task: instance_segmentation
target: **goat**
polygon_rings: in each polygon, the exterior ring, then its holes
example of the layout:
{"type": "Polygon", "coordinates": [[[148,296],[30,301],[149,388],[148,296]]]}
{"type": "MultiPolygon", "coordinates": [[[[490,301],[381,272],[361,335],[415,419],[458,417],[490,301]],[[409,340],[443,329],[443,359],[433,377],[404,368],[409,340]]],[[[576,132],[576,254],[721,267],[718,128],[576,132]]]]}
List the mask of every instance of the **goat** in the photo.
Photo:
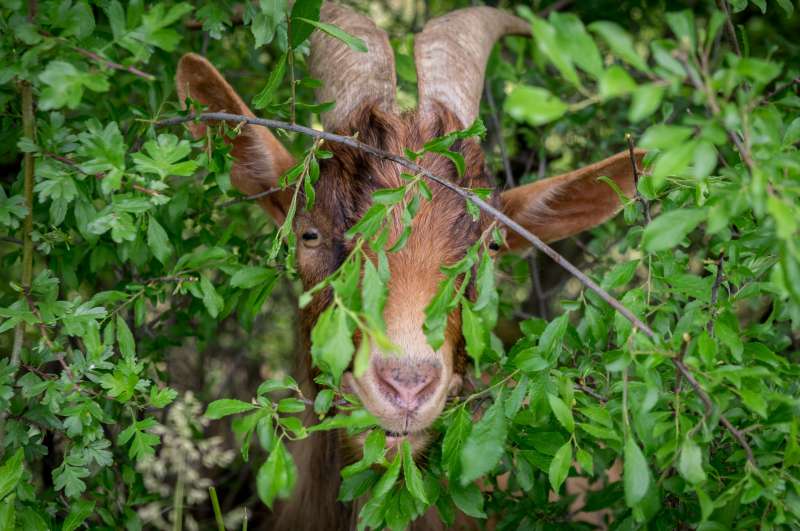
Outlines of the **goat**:
{"type": "MultiPolygon", "coordinates": [[[[396,83],[394,57],[386,34],[368,18],[342,6],[325,3],[319,20],[339,27],[365,41],[369,51],[362,54],[320,31],[311,35],[310,73],[324,83],[317,91],[318,101],[336,101],[336,107],[321,115],[325,130],[353,136],[381,150],[402,154],[404,148],[419,150],[427,140],[468,127],[478,115],[487,58],[495,41],[507,34],[530,35],[528,22],[494,8],[476,7],[461,9],[429,21],[416,39],[414,51],[418,78],[418,109],[401,113],[395,106],[396,83]]],[[[442,412],[448,395],[459,391],[467,364],[458,309],[449,316],[443,345],[437,351],[430,347],[423,332],[424,311],[443,276],[440,266],[458,261],[491,223],[485,215],[473,221],[460,197],[430,181],[433,198],[421,206],[413,222],[411,235],[402,251],[388,254],[390,277],[384,315],[388,337],[403,351],[397,356],[383,356],[375,349],[363,377],[345,373],[344,384],[355,393],[388,433],[387,444],[395,447],[407,438],[417,456],[430,442],[426,430],[442,412]]],[[[403,185],[400,166],[341,144],[330,143],[325,146],[334,156],[321,161],[314,209],[298,213],[292,225],[297,237],[298,271],[307,290],[335,271],[354,245],[343,235],[371,205],[372,191],[403,185]]],[[[622,206],[614,190],[596,178],[605,174],[629,197],[636,190],[629,154],[622,153],[566,174],[492,194],[492,204],[545,241],[556,241],[595,226],[615,215],[622,206]]],[[[300,478],[291,499],[279,508],[274,529],[354,529],[359,507],[337,502],[338,470],[360,451],[359,443],[338,432],[315,433],[294,448],[300,478]]],[[[267,129],[245,124],[233,142],[232,182],[244,194],[254,194],[278,186],[280,176],[295,164],[291,155],[267,129]]],[[[190,53],[180,60],[175,81],[181,102],[189,96],[216,111],[254,115],[208,60],[190,53]]],[[[463,156],[467,167],[460,177],[449,159],[427,153],[418,163],[433,173],[464,187],[493,187],[479,142],[470,139],[456,142],[452,148],[463,156]]],[[[309,334],[320,313],[331,303],[331,292],[321,291],[301,312],[302,353],[296,370],[306,395],[315,396],[309,334]]],[[[278,223],[284,222],[291,197],[287,190],[258,199],[262,207],[278,223]]],[[[431,511],[413,525],[420,530],[442,528],[431,511]]],[[[508,234],[503,251],[523,249],[525,242],[515,234],[508,234]]],[[[203,135],[205,123],[190,124],[194,136],[203,135]]],[[[403,230],[398,220],[391,241],[403,230]]]]}

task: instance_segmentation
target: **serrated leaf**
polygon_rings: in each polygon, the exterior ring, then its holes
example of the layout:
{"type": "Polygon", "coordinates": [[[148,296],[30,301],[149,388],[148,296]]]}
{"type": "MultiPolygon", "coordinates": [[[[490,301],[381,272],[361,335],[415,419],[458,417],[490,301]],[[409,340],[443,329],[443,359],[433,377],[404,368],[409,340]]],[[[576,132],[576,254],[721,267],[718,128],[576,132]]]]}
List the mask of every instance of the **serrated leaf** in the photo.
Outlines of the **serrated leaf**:
{"type": "Polygon", "coordinates": [[[569,472],[572,460],[572,443],[568,441],[558,449],[550,463],[548,470],[548,476],[550,484],[553,490],[558,493],[569,472]]]}

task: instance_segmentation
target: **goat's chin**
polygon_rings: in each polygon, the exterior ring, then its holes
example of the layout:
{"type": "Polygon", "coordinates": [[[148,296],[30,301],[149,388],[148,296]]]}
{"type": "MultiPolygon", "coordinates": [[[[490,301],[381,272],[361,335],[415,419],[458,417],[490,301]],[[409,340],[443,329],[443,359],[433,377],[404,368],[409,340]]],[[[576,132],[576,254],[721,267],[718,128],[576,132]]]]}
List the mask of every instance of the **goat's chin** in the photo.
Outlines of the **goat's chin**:
{"type": "MultiPolygon", "coordinates": [[[[433,438],[431,433],[426,430],[416,432],[410,432],[402,435],[394,436],[386,434],[386,445],[387,451],[386,458],[391,461],[398,452],[401,451],[404,441],[408,441],[411,447],[412,455],[417,457],[423,454],[430,444],[433,438]]],[[[354,436],[349,436],[345,435],[346,443],[349,448],[348,454],[354,456],[351,460],[353,462],[361,458],[362,450],[366,437],[373,431],[369,430],[354,436]]]]}

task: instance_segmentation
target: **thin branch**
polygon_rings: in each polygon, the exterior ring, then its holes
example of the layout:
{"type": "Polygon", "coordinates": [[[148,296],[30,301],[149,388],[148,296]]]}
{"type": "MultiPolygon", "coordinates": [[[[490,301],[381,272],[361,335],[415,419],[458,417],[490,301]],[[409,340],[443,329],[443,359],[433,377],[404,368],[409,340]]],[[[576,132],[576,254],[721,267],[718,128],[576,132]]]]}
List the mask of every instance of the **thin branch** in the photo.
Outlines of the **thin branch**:
{"type": "Polygon", "coordinates": [[[546,17],[552,12],[560,11],[571,4],[573,0],[557,0],[557,1],[541,10],[537,15],[541,17],[546,17]]]}
{"type": "Polygon", "coordinates": [[[235,204],[243,202],[257,200],[275,193],[280,191],[283,189],[279,187],[274,187],[258,193],[236,198],[229,200],[219,204],[217,208],[226,208],[235,204]]]}
{"type": "Polygon", "coordinates": [[[716,314],[716,307],[718,299],[718,294],[723,278],[724,251],[721,251],[717,263],[717,269],[713,285],[712,284],[710,306],[713,313],[707,325],[707,330],[709,334],[712,334],[714,329],[714,321],[716,314]]]}
{"type": "Polygon", "coordinates": [[[485,96],[490,108],[490,112],[495,131],[495,136],[497,140],[497,144],[500,150],[505,176],[505,184],[506,188],[511,188],[515,186],[515,182],[512,171],[506,148],[498,112],[489,81],[487,79],[484,85],[485,96]]]}
{"type": "Polygon", "coordinates": [[[11,243],[18,245],[23,245],[24,242],[21,240],[13,237],[7,236],[0,236],[0,241],[11,243]]]}
{"type": "MultiPolygon", "coordinates": [[[[104,172],[98,172],[93,174],[84,170],[79,163],[67,157],[51,152],[45,152],[47,151],[41,153],[47,157],[51,158],[60,162],[73,168],[83,175],[92,176],[99,180],[105,179],[106,175],[104,172]]],[[[148,195],[156,197],[162,195],[162,193],[142,186],[133,182],[131,185],[132,188],[148,195]]]]}
{"type": "MultiPolygon", "coordinates": [[[[538,237],[512,219],[472,192],[430,172],[425,168],[399,155],[382,150],[361,142],[354,138],[317,130],[305,126],[274,120],[218,112],[187,115],[154,122],[155,127],[173,126],[193,121],[224,121],[254,125],[300,133],[315,138],[337,143],[351,147],[378,158],[394,162],[410,170],[412,174],[420,174],[464,199],[471,201],[483,211],[512,230],[571,274],[634,325],[635,329],[640,331],[655,343],[661,343],[657,333],[620,302],[538,237]]],[[[689,369],[678,358],[670,358],[681,373],[690,383],[705,404],[712,404],[711,399],[694,378],[689,369]]],[[[720,419],[723,424],[747,451],[749,461],[755,466],[750,447],[740,432],[733,427],[720,411],[720,419]]]]}
{"type": "MultiPolygon", "coordinates": [[[[714,407],[713,403],[689,370],[681,360],[673,359],[674,362],[709,411],[713,411],[714,407]]],[[[748,462],[755,467],[757,467],[752,450],[742,432],[733,426],[730,422],[724,415],[720,413],[720,421],[724,426],[739,443],[744,449],[747,455],[748,462]]]]}
{"type": "Polygon", "coordinates": [[[107,59],[94,52],[76,46],[72,46],[72,49],[78,53],[99,63],[109,68],[127,72],[149,81],[155,81],[157,77],[132,66],[126,66],[107,59]]]}
{"type": "Polygon", "coordinates": [[[575,384],[575,389],[580,391],[603,403],[607,403],[607,398],[600,394],[590,387],[586,385],[582,384],[575,384]]]}
{"type": "Polygon", "coordinates": [[[635,147],[632,135],[629,132],[626,137],[628,143],[629,153],[634,179],[636,199],[642,204],[644,210],[646,222],[648,224],[652,221],[649,203],[646,198],[643,197],[639,191],[638,186],[640,178],[640,173],[637,164],[634,151],[635,151],[635,147]]]}
{"type": "Polygon", "coordinates": [[[730,12],[726,0],[717,0],[718,5],[725,16],[725,23],[726,31],[736,54],[741,56],[741,52],[737,36],[732,21],[730,12]]]}
{"type": "MultiPolygon", "coordinates": [[[[689,65],[688,60],[685,54],[679,53],[677,57],[684,67],[690,80],[697,90],[705,94],[708,101],[709,107],[714,117],[717,117],[721,112],[714,90],[702,81],[697,75],[694,69],[689,65]]],[[[755,168],[755,164],[746,146],[733,130],[727,130],[729,137],[735,145],[745,163],[752,172],[755,168]]]]}
{"type": "MultiPolygon", "coordinates": [[[[23,226],[23,237],[22,274],[21,283],[23,291],[29,288],[32,280],[33,260],[33,243],[31,237],[33,229],[33,194],[35,161],[31,152],[26,152],[23,159],[24,187],[24,201],[27,211],[23,226]]],[[[33,93],[32,87],[28,82],[24,81],[20,84],[22,104],[23,135],[33,142],[35,135],[35,123],[33,93]]],[[[12,367],[18,367],[24,340],[25,325],[21,321],[15,329],[14,339],[10,362],[12,367]]],[[[35,5],[29,5],[29,14],[36,11],[35,5]]]]}

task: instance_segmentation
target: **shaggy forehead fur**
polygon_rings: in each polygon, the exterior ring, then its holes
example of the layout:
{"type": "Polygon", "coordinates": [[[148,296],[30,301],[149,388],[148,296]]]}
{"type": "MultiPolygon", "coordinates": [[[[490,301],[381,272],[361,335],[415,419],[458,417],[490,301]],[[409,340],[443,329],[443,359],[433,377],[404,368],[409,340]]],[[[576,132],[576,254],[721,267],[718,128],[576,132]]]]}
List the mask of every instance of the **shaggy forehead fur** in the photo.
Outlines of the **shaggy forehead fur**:
{"type": "MultiPolygon", "coordinates": [[[[334,237],[338,237],[359,220],[372,204],[371,195],[375,190],[401,186],[407,183],[400,175],[405,169],[393,162],[380,159],[345,145],[332,143],[324,147],[333,153],[333,158],[320,161],[320,179],[316,186],[316,215],[312,212],[313,217],[324,216],[328,221],[334,237]]],[[[442,107],[435,115],[421,116],[412,111],[399,116],[382,111],[376,105],[365,105],[355,114],[350,124],[339,132],[343,134],[354,135],[362,142],[389,152],[402,155],[404,149],[419,150],[428,140],[462,128],[455,116],[442,107]]],[[[465,210],[464,199],[428,180],[434,196],[430,203],[423,201],[414,226],[420,233],[414,240],[430,238],[432,254],[440,265],[474,241],[487,219],[474,222],[465,210]],[[434,246],[438,242],[450,242],[447,246],[434,246]],[[437,238],[436,229],[441,229],[443,238],[437,238]]],[[[484,168],[483,154],[477,140],[455,141],[450,150],[461,153],[465,160],[466,170],[464,176],[458,176],[453,164],[447,158],[433,154],[427,154],[418,162],[433,173],[464,187],[491,187],[490,179],[484,168]]]]}

